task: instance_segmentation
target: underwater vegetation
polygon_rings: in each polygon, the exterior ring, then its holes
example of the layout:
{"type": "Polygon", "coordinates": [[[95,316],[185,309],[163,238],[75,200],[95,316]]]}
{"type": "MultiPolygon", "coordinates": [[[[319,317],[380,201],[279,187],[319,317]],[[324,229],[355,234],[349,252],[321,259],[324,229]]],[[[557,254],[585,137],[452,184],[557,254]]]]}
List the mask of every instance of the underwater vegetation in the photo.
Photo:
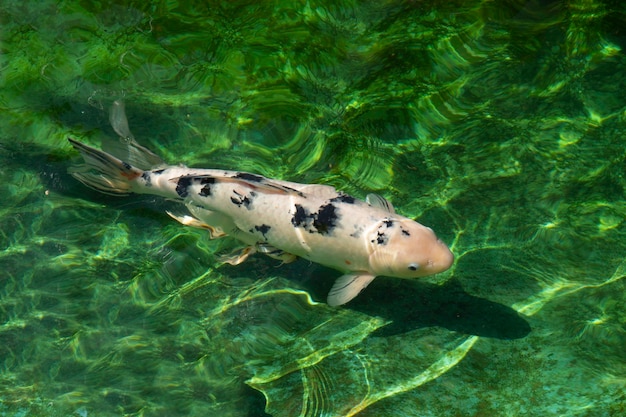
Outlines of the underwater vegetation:
{"type": "Polygon", "coordinates": [[[78,416],[477,416],[481,415],[618,416],[626,411],[626,263],[625,188],[626,79],[624,6],[617,2],[593,0],[555,1],[315,1],[23,2],[0,0],[0,393],[0,415],[78,416]],[[288,265],[256,255],[239,266],[216,266],[219,255],[234,249],[232,240],[210,240],[202,230],[183,227],[164,214],[172,202],[137,196],[114,198],[86,189],[66,172],[76,161],[67,136],[95,145],[130,131],[137,140],[172,164],[240,170],[292,181],[328,184],[362,199],[371,191],[387,198],[401,214],[433,227],[456,255],[451,270],[429,279],[405,280],[380,277],[347,306],[333,309],[323,302],[338,272],[301,260],[288,265]],[[117,99],[124,99],[129,127],[111,128],[108,110],[117,99]]]}

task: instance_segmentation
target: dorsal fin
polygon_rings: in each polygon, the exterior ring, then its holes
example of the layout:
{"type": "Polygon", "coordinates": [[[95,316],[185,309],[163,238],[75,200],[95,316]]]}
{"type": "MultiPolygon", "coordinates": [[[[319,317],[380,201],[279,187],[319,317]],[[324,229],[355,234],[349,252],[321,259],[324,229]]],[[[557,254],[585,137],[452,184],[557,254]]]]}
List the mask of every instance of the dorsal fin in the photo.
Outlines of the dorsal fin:
{"type": "Polygon", "coordinates": [[[239,173],[234,176],[197,175],[186,175],[170,179],[170,180],[175,182],[181,179],[188,179],[192,181],[195,179],[200,180],[210,178],[217,182],[221,182],[243,184],[253,189],[260,190],[268,193],[292,195],[296,195],[302,197],[304,196],[303,192],[284,185],[275,183],[270,179],[253,174],[239,173]]]}
{"type": "Polygon", "coordinates": [[[300,191],[308,195],[316,196],[323,199],[330,199],[338,197],[340,195],[337,191],[333,186],[318,184],[309,184],[300,188],[300,191]]]}

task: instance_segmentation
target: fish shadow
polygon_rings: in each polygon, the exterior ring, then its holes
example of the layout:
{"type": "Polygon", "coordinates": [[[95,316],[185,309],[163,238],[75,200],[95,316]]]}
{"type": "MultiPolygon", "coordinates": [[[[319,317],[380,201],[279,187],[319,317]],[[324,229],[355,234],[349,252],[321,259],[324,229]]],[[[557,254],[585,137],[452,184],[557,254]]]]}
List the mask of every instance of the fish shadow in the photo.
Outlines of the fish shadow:
{"type": "MultiPolygon", "coordinates": [[[[357,297],[342,307],[385,319],[391,322],[372,333],[371,337],[386,337],[405,333],[418,329],[436,326],[460,333],[499,339],[518,339],[527,336],[531,330],[530,324],[515,310],[505,305],[468,294],[457,279],[452,279],[441,285],[415,280],[409,280],[378,277],[357,297]]],[[[329,274],[316,280],[311,279],[301,283],[310,291],[315,299],[320,301],[325,300],[328,290],[332,284],[329,274]]]]}

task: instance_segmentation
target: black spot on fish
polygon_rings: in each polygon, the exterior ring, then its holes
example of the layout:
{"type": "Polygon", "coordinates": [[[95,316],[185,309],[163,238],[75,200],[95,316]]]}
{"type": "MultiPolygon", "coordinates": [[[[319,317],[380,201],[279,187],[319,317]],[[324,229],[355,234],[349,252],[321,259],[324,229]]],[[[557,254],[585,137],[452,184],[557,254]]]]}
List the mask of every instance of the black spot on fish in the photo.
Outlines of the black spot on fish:
{"type": "Polygon", "coordinates": [[[158,175],[162,174],[165,170],[166,169],[160,169],[152,171],[153,174],[158,175]]]}
{"type": "Polygon", "coordinates": [[[373,238],[371,241],[372,243],[376,243],[379,245],[386,245],[388,241],[388,236],[383,232],[379,230],[377,233],[377,235],[374,240],[373,238]]]}
{"type": "Polygon", "coordinates": [[[243,172],[239,172],[233,177],[236,178],[242,179],[244,180],[254,182],[261,182],[265,179],[263,177],[253,174],[243,172]]]}
{"type": "Polygon", "coordinates": [[[239,198],[235,197],[231,197],[231,202],[239,207],[240,207],[243,205],[247,207],[248,207],[250,203],[247,197],[239,198]]]}
{"type": "Polygon", "coordinates": [[[146,171],[144,171],[141,176],[141,177],[145,182],[146,187],[150,187],[152,186],[151,181],[151,177],[150,172],[146,171]]]}
{"type": "Polygon", "coordinates": [[[122,165],[123,165],[125,169],[130,170],[133,168],[131,165],[126,162],[122,161],[122,165]]]}
{"type": "Polygon", "coordinates": [[[210,185],[205,185],[200,191],[198,194],[203,197],[209,197],[211,194],[211,189],[210,185]]]}
{"type": "Polygon", "coordinates": [[[205,177],[200,180],[200,184],[203,185],[199,193],[199,195],[203,197],[207,197],[211,195],[211,185],[215,183],[215,181],[216,181],[214,177],[205,177]]]}
{"type": "Polygon", "coordinates": [[[404,229],[401,226],[401,232],[403,236],[407,236],[407,237],[411,236],[411,235],[409,231],[404,229]]]}
{"type": "Polygon", "coordinates": [[[315,217],[312,225],[316,228],[318,233],[323,234],[327,234],[333,230],[336,226],[336,222],[338,218],[336,211],[336,207],[332,204],[328,204],[320,207],[319,211],[315,217]]]}
{"type": "Polygon", "coordinates": [[[389,242],[389,237],[387,233],[387,229],[393,227],[394,221],[388,218],[383,219],[378,228],[377,233],[370,241],[379,245],[385,245],[389,242]]]}
{"type": "Polygon", "coordinates": [[[231,202],[239,207],[243,206],[250,211],[252,203],[252,199],[239,193],[235,190],[233,190],[235,196],[231,198],[231,202]]]}
{"type": "Polygon", "coordinates": [[[267,239],[266,233],[267,234],[271,228],[271,226],[264,224],[260,225],[256,225],[255,224],[254,229],[259,232],[263,235],[264,239],[267,239]]]}
{"type": "Polygon", "coordinates": [[[355,198],[349,195],[345,194],[340,194],[340,195],[331,199],[330,198],[330,202],[340,202],[350,204],[354,204],[356,200],[355,198]]]}
{"type": "Polygon", "coordinates": [[[291,220],[292,224],[296,227],[303,227],[307,219],[310,215],[301,205],[297,204],[295,204],[295,208],[296,210],[291,220]]]}
{"type": "Polygon", "coordinates": [[[292,217],[291,221],[294,226],[302,228],[310,233],[330,234],[337,225],[337,221],[339,217],[337,213],[336,208],[333,204],[322,205],[317,212],[312,213],[297,203],[295,206],[295,212],[292,217]]]}
{"type": "Polygon", "coordinates": [[[176,190],[177,194],[182,198],[184,198],[188,196],[188,187],[191,185],[192,179],[191,177],[184,176],[179,178],[177,183],[176,190]]]}

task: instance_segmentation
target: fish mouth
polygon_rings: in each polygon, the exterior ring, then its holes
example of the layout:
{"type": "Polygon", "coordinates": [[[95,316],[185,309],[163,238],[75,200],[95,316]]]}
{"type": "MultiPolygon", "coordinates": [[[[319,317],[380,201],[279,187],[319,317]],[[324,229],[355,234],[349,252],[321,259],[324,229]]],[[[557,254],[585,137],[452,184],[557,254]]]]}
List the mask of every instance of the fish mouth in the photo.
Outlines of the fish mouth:
{"type": "Polygon", "coordinates": [[[445,243],[438,239],[437,242],[439,245],[440,250],[438,251],[437,255],[433,260],[433,265],[432,263],[433,270],[436,270],[436,273],[442,272],[448,270],[452,265],[454,261],[454,255],[445,243]]]}

